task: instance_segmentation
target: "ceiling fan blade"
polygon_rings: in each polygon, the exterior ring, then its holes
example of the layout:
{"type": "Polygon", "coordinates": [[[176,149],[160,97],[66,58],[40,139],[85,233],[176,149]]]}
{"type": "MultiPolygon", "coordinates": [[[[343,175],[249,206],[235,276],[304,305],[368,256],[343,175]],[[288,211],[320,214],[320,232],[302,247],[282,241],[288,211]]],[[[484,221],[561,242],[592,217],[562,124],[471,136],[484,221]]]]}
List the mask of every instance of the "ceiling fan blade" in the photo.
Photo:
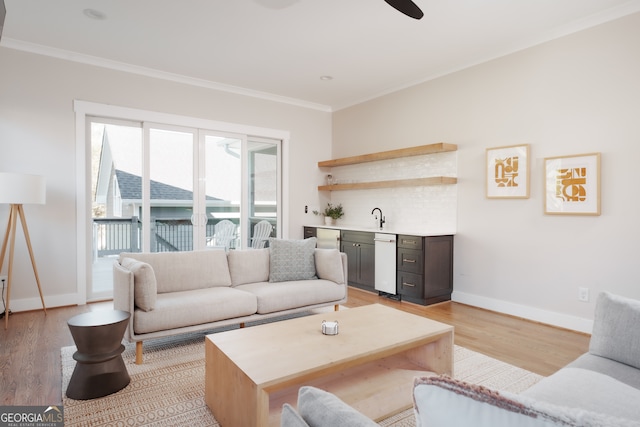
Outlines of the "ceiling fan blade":
{"type": "Polygon", "coordinates": [[[4,0],[0,0],[0,38],[1,40],[3,28],[6,14],[6,8],[4,2],[4,0]]]}
{"type": "Polygon", "coordinates": [[[387,3],[402,13],[408,16],[418,20],[422,18],[424,14],[420,8],[411,0],[385,0],[386,4],[387,3]]]}

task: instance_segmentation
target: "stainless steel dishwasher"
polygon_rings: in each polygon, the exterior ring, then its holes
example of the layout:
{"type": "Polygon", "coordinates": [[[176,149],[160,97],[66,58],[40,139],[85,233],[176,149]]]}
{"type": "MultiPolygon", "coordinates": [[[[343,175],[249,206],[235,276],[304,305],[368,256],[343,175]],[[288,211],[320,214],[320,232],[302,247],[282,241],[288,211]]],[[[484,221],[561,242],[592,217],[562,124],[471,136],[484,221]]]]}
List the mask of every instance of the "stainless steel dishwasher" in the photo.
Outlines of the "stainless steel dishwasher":
{"type": "Polygon", "coordinates": [[[390,295],[396,295],[396,234],[375,233],[374,243],[375,247],[375,282],[374,286],[377,291],[390,295]]]}

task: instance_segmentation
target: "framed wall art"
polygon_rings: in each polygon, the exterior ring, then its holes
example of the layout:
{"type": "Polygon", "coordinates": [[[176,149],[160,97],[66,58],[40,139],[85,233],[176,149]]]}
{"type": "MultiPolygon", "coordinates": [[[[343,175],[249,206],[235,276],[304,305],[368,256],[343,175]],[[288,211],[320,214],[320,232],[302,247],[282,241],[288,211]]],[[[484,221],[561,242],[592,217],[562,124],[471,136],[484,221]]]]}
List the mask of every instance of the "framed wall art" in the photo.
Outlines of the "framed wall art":
{"type": "Polygon", "coordinates": [[[529,198],[530,163],[529,156],[530,149],[528,144],[493,148],[486,149],[486,194],[487,198],[529,198]]]}
{"type": "Polygon", "coordinates": [[[545,214],[572,215],[600,215],[601,206],[600,195],[600,152],[587,154],[545,158],[545,214]]]}

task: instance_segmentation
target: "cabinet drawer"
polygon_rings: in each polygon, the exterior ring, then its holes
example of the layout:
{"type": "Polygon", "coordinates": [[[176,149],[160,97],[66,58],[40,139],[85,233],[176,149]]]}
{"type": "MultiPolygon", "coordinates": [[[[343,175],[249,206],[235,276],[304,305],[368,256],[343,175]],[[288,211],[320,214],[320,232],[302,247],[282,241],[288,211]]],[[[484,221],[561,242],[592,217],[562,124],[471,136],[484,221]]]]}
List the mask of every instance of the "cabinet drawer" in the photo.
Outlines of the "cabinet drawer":
{"type": "Polygon", "coordinates": [[[397,273],[397,289],[400,294],[409,296],[417,298],[422,298],[424,293],[423,276],[416,274],[399,271],[397,273]]]}
{"type": "Polygon", "coordinates": [[[400,248],[423,250],[423,238],[418,236],[404,235],[398,235],[397,247],[400,248]]]}
{"type": "Polygon", "coordinates": [[[397,248],[397,269],[406,272],[417,274],[423,274],[423,252],[419,250],[406,249],[402,248],[397,248]]]}
{"type": "Polygon", "coordinates": [[[341,240],[344,241],[369,244],[374,244],[375,233],[366,232],[350,231],[341,231],[341,240]]]}

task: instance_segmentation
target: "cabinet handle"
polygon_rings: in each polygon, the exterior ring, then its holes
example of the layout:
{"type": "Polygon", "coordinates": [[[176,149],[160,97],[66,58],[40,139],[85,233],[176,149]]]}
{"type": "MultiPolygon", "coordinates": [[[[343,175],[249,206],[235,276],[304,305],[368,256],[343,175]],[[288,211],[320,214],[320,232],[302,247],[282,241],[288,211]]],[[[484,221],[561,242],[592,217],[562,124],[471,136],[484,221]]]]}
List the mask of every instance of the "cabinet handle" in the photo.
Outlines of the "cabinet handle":
{"type": "Polygon", "coordinates": [[[403,282],[402,285],[405,286],[411,287],[415,287],[415,284],[403,282]]]}
{"type": "Polygon", "coordinates": [[[417,241],[415,240],[404,240],[403,238],[402,243],[405,244],[417,245],[417,241]]]}
{"type": "Polygon", "coordinates": [[[414,259],[404,259],[403,257],[403,262],[408,263],[414,263],[417,261],[414,259]]]}

